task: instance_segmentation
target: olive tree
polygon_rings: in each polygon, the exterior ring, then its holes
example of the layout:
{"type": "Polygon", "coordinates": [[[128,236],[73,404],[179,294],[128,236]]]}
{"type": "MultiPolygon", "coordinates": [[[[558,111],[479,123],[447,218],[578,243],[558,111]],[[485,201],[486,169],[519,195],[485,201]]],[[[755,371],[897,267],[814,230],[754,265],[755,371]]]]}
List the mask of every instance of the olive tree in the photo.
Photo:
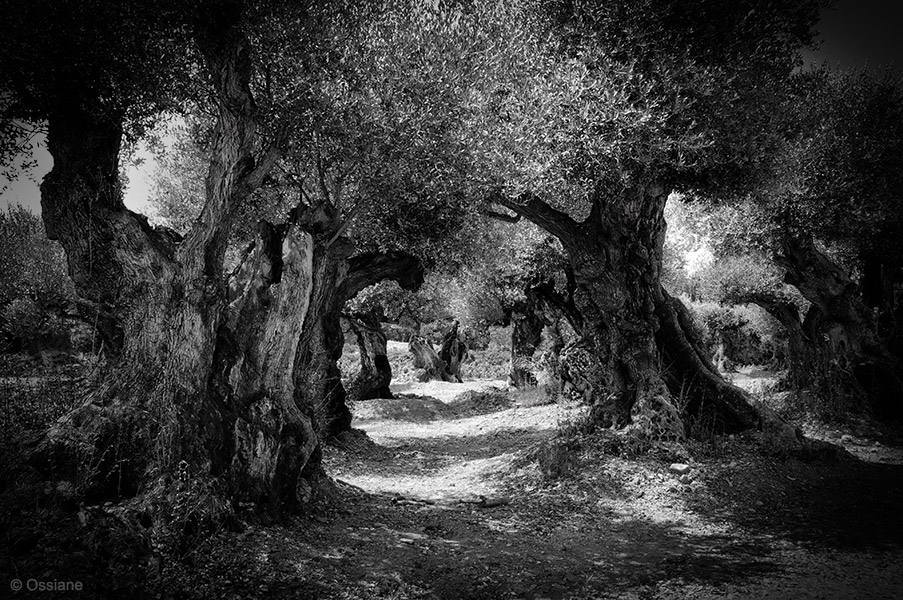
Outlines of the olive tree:
{"type": "Polygon", "coordinates": [[[737,189],[748,184],[775,144],[774,107],[799,59],[798,50],[810,42],[819,2],[677,2],[650,0],[638,3],[541,2],[523,18],[541,32],[524,42],[519,64],[499,66],[480,90],[484,105],[472,124],[476,150],[493,175],[486,178],[496,186],[485,199],[533,222],[561,240],[574,275],[574,302],[582,318],[581,343],[572,354],[584,365],[585,391],[599,423],[632,428],[668,438],[683,437],[682,419],[707,411],[725,431],[753,427],[762,417],[742,391],[725,383],[687,331],[685,309],[661,287],[661,267],[665,204],[671,191],[737,189]],[[674,405],[680,394],[688,399],[681,416],[674,405]]]}

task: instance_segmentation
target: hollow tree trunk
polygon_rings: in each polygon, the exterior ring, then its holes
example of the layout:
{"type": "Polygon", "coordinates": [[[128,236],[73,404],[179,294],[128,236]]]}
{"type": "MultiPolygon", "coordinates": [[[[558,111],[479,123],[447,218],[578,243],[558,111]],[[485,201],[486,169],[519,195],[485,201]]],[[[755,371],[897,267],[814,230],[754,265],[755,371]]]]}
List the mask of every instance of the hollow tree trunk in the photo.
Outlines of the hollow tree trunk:
{"type": "Polygon", "coordinates": [[[663,210],[668,195],[659,185],[650,184],[623,189],[615,198],[596,197],[588,218],[580,223],[533,197],[501,202],[558,237],[566,250],[575,281],[574,303],[580,314],[580,342],[564,350],[562,357],[562,375],[577,381],[573,388],[592,404],[595,420],[605,426],[629,427],[644,436],[661,440],[682,439],[686,433],[681,417],[690,422],[705,412],[724,430],[738,430],[755,426],[759,417],[743,392],[723,381],[709,361],[687,337],[687,328],[681,323],[678,303],[666,295],[660,283],[661,256],[665,229],[663,210]]]}
{"type": "Polygon", "coordinates": [[[380,325],[378,318],[372,315],[360,315],[356,318],[348,315],[345,319],[356,338],[359,348],[361,369],[349,386],[349,399],[353,401],[375,399],[392,399],[393,395],[389,387],[392,377],[392,372],[387,353],[387,338],[380,325]]]}
{"type": "Polygon", "coordinates": [[[787,235],[782,241],[781,253],[776,258],[776,262],[786,270],[785,282],[795,286],[819,311],[819,321],[811,326],[815,328],[814,334],[825,341],[822,363],[828,376],[835,380],[830,385],[832,393],[836,394],[838,384],[847,388],[849,399],[853,400],[859,392],[864,394],[873,413],[879,419],[898,419],[903,417],[903,368],[900,357],[893,355],[877,332],[872,312],[864,302],[857,287],[842,269],[816,248],[812,238],[787,235]]]}
{"type": "Polygon", "coordinates": [[[528,289],[538,307],[538,313],[546,327],[544,331],[549,337],[549,352],[541,357],[541,372],[537,374],[537,380],[547,386],[547,393],[554,397],[558,397],[562,390],[561,354],[568,343],[575,340],[575,332],[581,329],[582,319],[573,302],[573,294],[575,287],[573,273],[570,268],[565,268],[566,288],[563,293],[557,290],[554,279],[533,285],[528,289]]]}
{"type": "Polygon", "coordinates": [[[49,236],[63,244],[78,294],[113,315],[122,329],[122,351],[109,377],[84,403],[48,431],[33,458],[57,478],[73,480],[88,501],[114,500],[142,493],[151,508],[165,505],[175,492],[193,493],[209,507],[218,505],[210,498],[255,502],[276,511],[293,510],[308,499],[321,474],[317,440],[312,428],[310,404],[298,403],[292,369],[296,370],[300,328],[318,292],[314,236],[301,218],[277,229],[266,225],[229,286],[222,272],[225,244],[237,205],[258,186],[280,156],[277,143],[254,157],[257,141],[254,104],[248,89],[253,70],[238,14],[226,12],[200,28],[198,39],[212,77],[220,111],[213,139],[205,205],[190,234],[177,247],[122,205],[117,172],[121,128],[112,114],[95,115],[81,106],[103,106],[102,101],[79,103],[49,121],[48,144],[55,165],[42,186],[43,215],[49,236]]]}
{"type": "Polygon", "coordinates": [[[554,279],[531,286],[530,291],[537,304],[541,307],[540,312],[546,320],[546,325],[558,327],[563,321],[574,331],[582,329],[582,318],[573,301],[576,284],[572,269],[565,268],[566,288],[563,294],[556,289],[554,279]]]}

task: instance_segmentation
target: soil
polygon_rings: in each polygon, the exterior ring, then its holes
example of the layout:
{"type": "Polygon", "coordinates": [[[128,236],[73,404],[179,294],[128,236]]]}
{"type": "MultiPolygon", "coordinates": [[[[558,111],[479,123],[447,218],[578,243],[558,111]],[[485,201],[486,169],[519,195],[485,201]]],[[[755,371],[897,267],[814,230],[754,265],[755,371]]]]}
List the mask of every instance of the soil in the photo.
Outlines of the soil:
{"type": "Polygon", "coordinates": [[[177,597],[196,598],[477,599],[689,598],[888,599],[903,597],[903,450],[841,432],[824,436],[847,449],[832,458],[809,462],[762,455],[754,436],[717,437],[690,447],[689,472],[681,476],[672,469],[673,457],[627,457],[606,453],[606,436],[575,437],[584,408],[548,403],[542,392],[507,392],[503,381],[478,380],[457,384],[436,382],[394,384],[396,399],[363,401],[353,407],[355,431],[325,451],[325,466],[337,485],[332,499],[322,509],[288,524],[248,527],[241,532],[219,534],[192,551],[187,567],[167,571],[177,597]]]}
{"type": "MultiPolygon", "coordinates": [[[[353,406],[355,430],[324,450],[324,465],[335,486],[308,515],[279,523],[236,524],[235,531],[221,531],[188,548],[180,561],[166,555],[158,570],[165,585],[143,597],[129,577],[144,554],[134,549],[129,532],[85,541],[85,520],[101,525],[89,530],[105,536],[104,522],[116,526],[116,506],[29,506],[31,495],[0,507],[0,597],[6,597],[6,580],[82,578],[86,594],[66,593],[67,597],[225,599],[573,599],[596,598],[659,599],[899,599],[903,591],[903,443],[860,426],[833,427],[807,417],[796,422],[808,436],[837,444],[835,455],[806,462],[764,454],[755,434],[711,438],[670,454],[631,456],[620,454],[613,432],[584,433],[585,406],[552,403],[543,390],[513,391],[495,377],[455,383],[415,383],[406,344],[389,343],[397,383],[391,387],[395,398],[360,402],[353,406]]],[[[780,409],[771,372],[748,368],[730,375],[734,381],[780,409]]],[[[490,348],[468,375],[504,374],[506,354],[490,348]]],[[[42,384],[38,396],[55,393],[68,396],[66,385],[42,384]]],[[[12,597],[62,597],[61,593],[22,592],[12,597]]],[[[66,490],[56,488],[38,497],[67,498],[66,490]]],[[[20,410],[34,413],[36,403],[24,403],[20,410]]],[[[18,391],[22,382],[0,382],[18,391]]],[[[49,404],[65,410],[63,401],[49,404]]]]}

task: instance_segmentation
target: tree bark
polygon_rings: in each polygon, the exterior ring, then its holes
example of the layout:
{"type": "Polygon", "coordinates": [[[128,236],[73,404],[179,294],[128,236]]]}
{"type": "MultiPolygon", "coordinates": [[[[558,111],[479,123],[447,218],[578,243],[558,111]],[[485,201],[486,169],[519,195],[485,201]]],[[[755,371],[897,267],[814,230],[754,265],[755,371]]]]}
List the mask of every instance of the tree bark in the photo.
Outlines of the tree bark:
{"type": "Polygon", "coordinates": [[[297,401],[293,373],[304,326],[310,313],[316,285],[314,266],[315,238],[298,222],[274,226],[262,221],[254,246],[230,284],[229,317],[219,333],[225,339],[218,345],[212,386],[236,411],[230,476],[242,500],[292,506],[310,497],[311,489],[303,474],[318,474],[319,444],[314,428],[313,405],[297,401]]]}
{"type": "Polygon", "coordinates": [[[315,291],[311,299],[311,307],[305,320],[295,364],[295,379],[296,401],[301,405],[314,406],[316,417],[316,430],[323,440],[351,429],[352,416],[346,402],[346,393],[341,381],[341,374],[338,364],[344,343],[340,320],[344,301],[340,293],[340,288],[348,272],[348,259],[354,249],[346,238],[337,238],[329,245],[340,225],[338,212],[325,202],[310,226],[317,241],[313,262],[315,291]]]}
{"type": "Polygon", "coordinates": [[[546,320],[546,325],[552,326],[559,324],[563,318],[574,331],[580,330],[583,326],[582,317],[573,301],[576,284],[572,268],[565,269],[566,285],[565,293],[561,293],[556,290],[554,280],[545,281],[534,285],[529,288],[536,302],[541,308],[541,313],[546,320]]]}
{"type": "MultiPolygon", "coordinates": [[[[796,305],[788,301],[775,296],[763,293],[748,293],[731,297],[736,303],[750,303],[761,307],[781,324],[787,335],[787,362],[790,381],[794,387],[801,389],[810,386],[817,369],[815,364],[818,351],[816,346],[818,342],[817,333],[809,331],[796,305]]],[[[816,314],[820,312],[820,308],[812,306],[808,315],[808,328],[812,328],[817,319],[816,314]]]]}
{"type": "Polygon", "coordinates": [[[899,357],[892,354],[878,332],[878,325],[873,318],[873,313],[863,301],[859,290],[842,269],[817,249],[811,237],[787,235],[782,240],[781,252],[776,257],[776,262],[785,269],[785,282],[796,287],[818,310],[819,320],[809,326],[815,329],[813,334],[824,341],[823,371],[834,380],[826,388],[833,395],[846,395],[852,410],[857,395],[864,394],[875,417],[884,420],[896,420],[903,417],[903,363],[899,357]],[[838,394],[838,383],[846,389],[838,394]]]}
{"type": "Polygon", "coordinates": [[[318,260],[316,221],[304,210],[283,227],[264,225],[240,268],[228,284],[222,270],[225,246],[237,206],[257,187],[280,155],[277,143],[258,153],[254,103],[249,90],[253,69],[235,5],[199,25],[198,42],[207,62],[220,111],[212,145],[205,206],[192,231],[178,244],[150,228],[146,221],[123,207],[118,177],[118,155],[122,132],[121,119],[112,113],[97,114],[85,107],[103,106],[103,99],[78,102],[49,120],[48,145],[55,165],[42,186],[43,215],[49,236],[62,242],[78,293],[84,300],[104,308],[120,326],[123,347],[109,377],[84,403],[48,431],[33,457],[56,478],[75,481],[87,501],[114,500],[141,494],[149,508],[165,506],[175,493],[193,493],[211,513],[223,502],[253,502],[274,512],[297,509],[309,500],[322,475],[311,399],[298,393],[299,350],[312,313],[331,273],[318,260]]]}
{"type": "Polygon", "coordinates": [[[516,303],[512,310],[511,317],[512,326],[510,351],[509,384],[514,387],[521,389],[529,389],[537,386],[537,378],[533,361],[536,350],[541,342],[545,322],[532,285],[528,284],[524,290],[524,300],[516,303]]]}
{"type": "Polygon", "coordinates": [[[421,370],[416,378],[421,381],[439,380],[449,382],[462,382],[460,374],[460,366],[467,353],[466,345],[458,339],[457,332],[458,323],[456,321],[451,330],[444,336],[442,345],[438,354],[427,339],[418,335],[413,336],[409,343],[409,351],[414,355],[414,367],[421,370]]]}
{"type": "Polygon", "coordinates": [[[360,353],[361,370],[352,381],[349,387],[349,399],[353,401],[375,399],[379,398],[390,399],[394,397],[389,387],[392,379],[392,370],[387,354],[387,338],[381,327],[378,319],[371,315],[360,315],[356,317],[346,316],[345,319],[357,340],[360,353]]]}
{"type": "Polygon", "coordinates": [[[656,307],[659,324],[657,335],[658,344],[661,349],[665,380],[673,396],[677,398],[683,413],[693,426],[710,428],[717,431],[741,431],[755,426],[759,421],[760,415],[743,390],[726,382],[712,363],[702,346],[694,337],[691,318],[687,310],[679,300],[668,295],[661,285],[656,307]]]}
{"type": "Polygon", "coordinates": [[[452,377],[447,371],[445,363],[441,360],[428,340],[422,336],[414,335],[409,342],[409,350],[413,356],[413,360],[414,368],[419,370],[417,377],[418,380],[424,382],[432,380],[449,381],[453,381],[452,377]]]}
{"type": "Polygon", "coordinates": [[[595,421],[604,426],[629,427],[646,438],[665,441],[685,438],[684,421],[698,420],[704,412],[720,431],[734,431],[756,426],[757,414],[744,393],[723,381],[708,359],[687,336],[688,329],[682,324],[680,304],[666,295],[660,283],[662,249],[665,229],[664,210],[667,192],[653,181],[620,190],[615,197],[596,196],[588,219],[579,223],[532,196],[501,203],[557,236],[566,250],[574,277],[573,303],[580,315],[579,329],[580,341],[564,350],[561,368],[564,377],[573,381],[569,388],[593,405],[595,421]]]}
{"type": "Polygon", "coordinates": [[[322,229],[322,251],[316,254],[319,259],[317,273],[321,273],[321,291],[315,298],[316,308],[310,323],[306,324],[297,370],[299,378],[297,388],[302,397],[301,403],[313,403],[317,410],[317,429],[326,440],[351,429],[352,415],[346,401],[348,395],[342,384],[338,362],[342,354],[344,342],[341,327],[341,312],[346,302],[365,288],[387,279],[394,279],[404,289],[417,290],[422,283],[424,275],[422,264],[416,257],[401,251],[382,253],[364,253],[348,259],[353,249],[344,238],[334,239],[341,227],[337,212],[328,204],[323,205],[324,212],[317,229],[322,229]]]}
{"type": "Polygon", "coordinates": [[[459,323],[455,321],[450,331],[444,335],[438,356],[444,364],[446,373],[450,375],[452,381],[462,383],[461,370],[461,366],[467,355],[467,347],[465,343],[459,339],[458,331],[459,323]]]}
{"type": "Polygon", "coordinates": [[[401,288],[410,291],[417,291],[423,283],[425,274],[423,264],[417,257],[402,251],[391,251],[384,253],[369,252],[356,255],[350,259],[348,275],[341,286],[340,297],[345,301],[352,299],[365,288],[385,280],[395,280],[401,288]]]}

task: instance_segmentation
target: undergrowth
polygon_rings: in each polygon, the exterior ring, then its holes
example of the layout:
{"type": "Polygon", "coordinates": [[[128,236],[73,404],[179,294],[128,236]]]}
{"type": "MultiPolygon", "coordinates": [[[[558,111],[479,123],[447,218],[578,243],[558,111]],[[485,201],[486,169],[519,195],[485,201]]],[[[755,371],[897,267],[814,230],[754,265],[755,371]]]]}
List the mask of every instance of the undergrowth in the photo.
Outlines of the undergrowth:
{"type": "Polygon", "coordinates": [[[42,430],[80,404],[86,393],[96,386],[102,375],[103,363],[94,355],[82,355],[63,362],[53,362],[32,358],[25,355],[0,355],[0,426],[7,436],[14,436],[27,431],[38,431],[42,430]]]}

